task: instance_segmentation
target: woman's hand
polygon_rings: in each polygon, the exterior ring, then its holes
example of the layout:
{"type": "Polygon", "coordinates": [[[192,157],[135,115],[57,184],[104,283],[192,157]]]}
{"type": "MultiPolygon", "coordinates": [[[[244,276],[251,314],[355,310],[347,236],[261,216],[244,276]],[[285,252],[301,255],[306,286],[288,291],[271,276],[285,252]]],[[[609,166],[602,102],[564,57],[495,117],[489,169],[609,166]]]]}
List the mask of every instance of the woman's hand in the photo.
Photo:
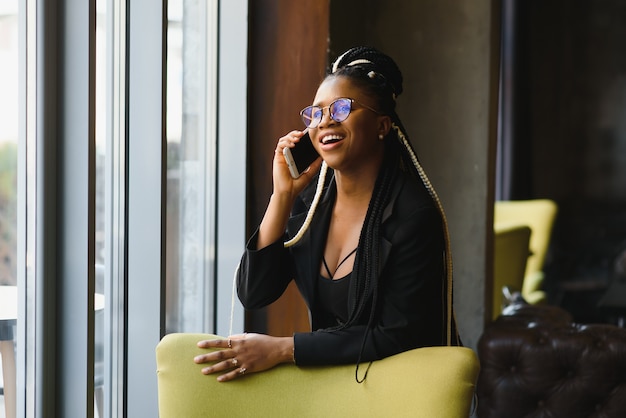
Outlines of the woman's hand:
{"type": "Polygon", "coordinates": [[[294,179],[291,175],[283,153],[284,148],[294,148],[304,134],[304,131],[293,131],[280,138],[276,146],[273,164],[273,170],[274,194],[287,194],[293,199],[300,193],[318,171],[322,161],[321,157],[311,164],[310,168],[298,178],[294,179]]]}
{"type": "Polygon", "coordinates": [[[293,179],[291,175],[283,154],[283,151],[285,147],[293,148],[304,134],[304,132],[298,131],[293,131],[279,139],[275,151],[273,162],[273,193],[260,226],[257,242],[257,249],[261,249],[275,242],[283,236],[285,231],[286,226],[294,201],[296,197],[312,179],[319,169],[322,163],[321,157],[311,164],[310,168],[297,179],[293,179]]]}
{"type": "Polygon", "coordinates": [[[221,382],[229,381],[250,373],[264,371],[284,362],[293,362],[293,337],[276,337],[260,334],[244,334],[232,336],[226,339],[205,340],[197,343],[199,348],[222,348],[219,350],[196,356],[193,361],[198,364],[209,363],[214,363],[202,369],[202,373],[206,375],[216,373],[225,372],[216,379],[221,382]]]}

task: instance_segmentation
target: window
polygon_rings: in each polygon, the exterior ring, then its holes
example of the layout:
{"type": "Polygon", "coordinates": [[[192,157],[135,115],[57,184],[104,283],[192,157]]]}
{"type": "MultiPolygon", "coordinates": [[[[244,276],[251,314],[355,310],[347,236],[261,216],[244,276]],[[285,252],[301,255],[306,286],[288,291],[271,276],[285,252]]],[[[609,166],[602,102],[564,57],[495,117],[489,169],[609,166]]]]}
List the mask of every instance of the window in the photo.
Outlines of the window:
{"type": "MultiPolygon", "coordinates": [[[[230,326],[232,276],[244,244],[245,186],[247,1],[171,0],[157,4],[152,0],[99,0],[60,0],[54,9],[34,0],[19,0],[17,20],[20,55],[18,60],[24,69],[18,92],[20,99],[18,170],[18,226],[17,277],[20,307],[17,320],[17,416],[41,416],[52,412],[57,416],[157,416],[154,347],[165,332],[183,331],[227,333],[230,326]]],[[[235,333],[243,328],[242,308],[235,309],[235,333]]]]}
{"type": "Polygon", "coordinates": [[[14,417],[16,406],[16,387],[15,328],[17,308],[15,297],[17,281],[17,211],[18,107],[14,105],[18,100],[18,8],[17,0],[0,2],[0,89],[1,93],[0,98],[0,388],[0,417],[14,417]]]}
{"type": "Polygon", "coordinates": [[[217,2],[172,0],[168,2],[167,75],[167,167],[166,254],[166,332],[209,331],[214,330],[215,248],[212,244],[215,237],[216,147],[216,120],[217,78],[214,64],[217,57],[216,31],[217,21],[217,2]]]}

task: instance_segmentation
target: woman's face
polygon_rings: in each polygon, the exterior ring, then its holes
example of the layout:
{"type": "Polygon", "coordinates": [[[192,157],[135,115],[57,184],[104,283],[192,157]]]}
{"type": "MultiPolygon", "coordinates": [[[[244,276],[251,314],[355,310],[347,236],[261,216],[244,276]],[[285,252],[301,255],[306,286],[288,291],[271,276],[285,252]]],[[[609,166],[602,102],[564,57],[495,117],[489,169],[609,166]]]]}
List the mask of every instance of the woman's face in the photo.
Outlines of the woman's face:
{"type": "Polygon", "coordinates": [[[383,141],[378,138],[380,134],[385,135],[390,127],[389,117],[378,114],[364,106],[376,109],[376,103],[362,92],[349,78],[340,76],[327,78],[319,87],[316,95],[313,104],[324,108],[322,120],[317,127],[309,130],[312,141],[318,152],[330,167],[341,172],[357,172],[371,166],[377,169],[382,160],[384,149],[383,141]],[[347,98],[355,100],[352,104],[352,109],[347,119],[341,122],[334,121],[330,116],[328,107],[331,103],[340,98],[347,98]]]}

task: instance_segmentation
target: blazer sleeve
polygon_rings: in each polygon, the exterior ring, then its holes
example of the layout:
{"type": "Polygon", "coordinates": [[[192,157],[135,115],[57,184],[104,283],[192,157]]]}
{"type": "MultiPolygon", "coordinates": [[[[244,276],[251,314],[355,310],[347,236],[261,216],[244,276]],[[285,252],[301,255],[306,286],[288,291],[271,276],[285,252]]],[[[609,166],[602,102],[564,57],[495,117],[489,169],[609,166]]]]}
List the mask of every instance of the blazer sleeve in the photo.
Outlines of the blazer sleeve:
{"type": "Polygon", "coordinates": [[[360,319],[359,324],[338,330],[322,330],[306,333],[297,333],[294,337],[296,364],[301,365],[315,365],[357,363],[361,351],[360,361],[376,360],[411,349],[419,347],[445,344],[445,328],[444,324],[445,298],[443,294],[444,282],[444,243],[440,213],[433,207],[422,207],[396,219],[387,226],[385,235],[391,244],[391,249],[380,278],[378,304],[372,329],[367,330],[368,317],[360,319]]]}
{"type": "Polygon", "coordinates": [[[237,294],[245,309],[257,309],[268,305],[278,299],[283,293],[294,276],[294,265],[289,250],[284,248],[282,239],[257,251],[258,228],[248,242],[237,272],[237,294]]]}

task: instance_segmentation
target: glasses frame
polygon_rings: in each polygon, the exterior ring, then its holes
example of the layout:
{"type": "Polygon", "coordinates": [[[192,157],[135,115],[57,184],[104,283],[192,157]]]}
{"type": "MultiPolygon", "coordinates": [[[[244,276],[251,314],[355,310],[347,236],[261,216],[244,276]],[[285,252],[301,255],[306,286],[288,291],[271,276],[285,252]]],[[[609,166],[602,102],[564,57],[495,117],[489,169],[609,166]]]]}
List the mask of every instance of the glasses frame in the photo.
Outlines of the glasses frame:
{"type": "Polygon", "coordinates": [[[324,116],[324,110],[328,108],[329,115],[332,120],[338,123],[340,123],[348,119],[353,110],[353,104],[355,103],[362,107],[379,115],[382,113],[354,99],[345,97],[341,97],[336,99],[327,106],[324,107],[315,105],[307,106],[300,111],[300,116],[306,128],[311,129],[317,128],[321,122],[324,116]],[[332,109],[338,101],[348,100],[350,104],[350,108],[345,118],[341,119],[336,118],[332,109]],[[322,115],[318,118],[310,119],[304,116],[304,113],[308,110],[312,111],[319,109],[322,115]],[[307,120],[311,121],[307,126],[307,120]]]}

